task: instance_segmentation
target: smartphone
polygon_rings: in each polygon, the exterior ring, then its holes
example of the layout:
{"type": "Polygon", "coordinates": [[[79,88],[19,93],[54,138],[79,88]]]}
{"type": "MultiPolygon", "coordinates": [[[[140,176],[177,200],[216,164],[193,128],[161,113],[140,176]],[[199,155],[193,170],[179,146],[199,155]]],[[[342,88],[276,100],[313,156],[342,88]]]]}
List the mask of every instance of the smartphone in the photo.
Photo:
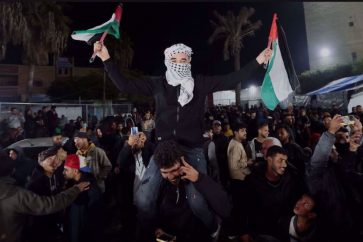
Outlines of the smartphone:
{"type": "Polygon", "coordinates": [[[87,129],[87,123],[83,123],[82,126],[83,129],[87,129]]]}
{"type": "Polygon", "coordinates": [[[343,122],[341,124],[345,126],[350,125],[354,125],[355,121],[354,122],[354,117],[351,115],[347,116],[342,116],[343,122]]]}
{"type": "Polygon", "coordinates": [[[137,135],[138,133],[138,127],[131,127],[131,135],[137,135]]]}
{"type": "Polygon", "coordinates": [[[174,236],[167,234],[163,234],[161,235],[157,238],[156,239],[157,242],[169,242],[173,241],[174,237],[174,236]]]}

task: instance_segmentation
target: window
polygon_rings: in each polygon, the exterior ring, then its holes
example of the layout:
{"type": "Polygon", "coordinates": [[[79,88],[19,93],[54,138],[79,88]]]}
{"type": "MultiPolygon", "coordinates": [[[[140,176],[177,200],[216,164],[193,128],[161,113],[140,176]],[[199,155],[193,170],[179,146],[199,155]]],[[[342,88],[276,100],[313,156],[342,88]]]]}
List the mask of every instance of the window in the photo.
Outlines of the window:
{"type": "Polygon", "coordinates": [[[354,22],[352,21],[350,21],[349,24],[350,27],[354,26],[354,22]]]}
{"type": "Polygon", "coordinates": [[[355,62],[357,61],[357,53],[356,52],[352,52],[351,54],[352,56],[352,61],[355,62]]]}

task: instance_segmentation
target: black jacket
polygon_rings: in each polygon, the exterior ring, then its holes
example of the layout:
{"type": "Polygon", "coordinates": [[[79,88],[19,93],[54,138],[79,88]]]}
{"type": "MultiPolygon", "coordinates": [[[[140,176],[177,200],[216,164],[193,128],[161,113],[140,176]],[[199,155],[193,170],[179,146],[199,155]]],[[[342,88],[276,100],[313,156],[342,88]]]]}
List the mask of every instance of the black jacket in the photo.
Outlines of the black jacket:
{"type": "Polygon", "coordinates": [[[277,183],[273,183],[267,180],[265,176],[266,165],[262,165],[246,178],[245,182],[247,190],[245,196],[247,206],[240,209],[240,211],[246,211],[242,215],[243,219],[246,223],[241,229],[241,234],[248,234],[255,235],[264,234],[273,236],[277,238],[282,237],[279,233],[279,221],[285,216],[293,215],[293,209],[297,201],[302,195],[304,191],[304,187],[300,180],[295,177],[286,170],[284,174],[277,183]]]}
{"type": "Polygon", "coordinates": [[[156,110],[156,137],[157,141],[165,140],[176,137],[177,141],[182,145],[193,148],[198,147],[202,147],[203,142],[202,135],[204,123],[204,111],[205,101],[208,94],[218,91],[234,89],[238,83],[245,81],[252,77],[258,70],[259,64],[254,60],[242,68],[240,71],[225,75],[209,77],[205,76],[197,76],[195,79],[195,84],[193,93],[194,97],[190,102],[183,107],[177,102],[179,94],[180,86],[174,87],[168,84],[165,78],[151,79],[147,78],[138,80],[132,80],[127,78],[120,73],[117,66],[113,63],[111,59],[107,59],[104,64],[109,76],[120,91],[126,92],[132,94],[139,94],[149,96],[153,96],[155,100],[156,110]]]}
{"type": "MultiPolygon", "coordinates": [[[[60,235],[60,231],[57,225],[61,223],[63,218],[63,212],[57,212],[59,213],[50,214],[42,216],[29,216],[28,225],[24,232],[29,239],[29,241],[45,241],[55,241],[58,235],[60,235]]],[[[50,178],[44,174],[44,169],[39,165],[37,165],[33,172],[28,184],[27,189],[41,196],[52,196],[58,194],[62,191],[64,180],[62,173],[63,169],[63,166],[59,167],[50,178]]]]}
{"type": "Polygon", "coordinates": [[[102,234],[104,221],[103,220],[103,207],[101,193],[100,189],[97,184],[96,180],[92,174],[83,173],[78,183],[83,182],[90,182],[89,189],[79,195],[73,203],[67,208],[66,217],[66,224],[65,228],[68,239],[69,242],[98,242],[103,241],[102,234]]]}
{"type": "MultiPolygon", "coordinates": [[[[176,235],[178,242],[193,242],[202,241],[207,242],[212,240],[207,229],[201,221],[194,215],[189,206],[186,195],[185,188],[185,183],[191,181],[182,181],[178,184],[179,189],[164,179],[158,197],[158,207],[157,226],[170,234],[176,235]]],[[[223,190],[222,186],[217,183],[207,175],[199,174],[199,179],[193,183],[195,187],[207,202],[209,206],[209,208],[219,216],[223,218],[230,216],[231,208],[227,193],[223,190]]]]}

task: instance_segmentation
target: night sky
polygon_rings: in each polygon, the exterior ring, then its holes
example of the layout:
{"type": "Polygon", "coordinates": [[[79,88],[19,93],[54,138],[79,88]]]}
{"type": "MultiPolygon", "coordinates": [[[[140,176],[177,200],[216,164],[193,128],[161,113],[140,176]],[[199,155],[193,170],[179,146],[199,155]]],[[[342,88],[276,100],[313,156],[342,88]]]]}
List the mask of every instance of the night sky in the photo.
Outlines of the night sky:
{"type": "MultiPolygon", "coordinates": [[[[207,41],[213,30],[209,20],[214,18],[213,9],[224,15],[229,9],[237,13],[242,6],[254,7],[256,11],[252,21],[261,20],[263,25],[256,33],[255,37],[246,38],[241,54],[241,61],[242,65],[257,56],[266,46],[273,13],[276,12],[285,31],[296,70],[298,74],[308,68],[308,60],[303,8],[303,4],[298,2],[288,3],[275,2],[257,3],[162,3],[124,3],[124,10],[121,25],[121,32],[126,32],[134,43],[135,56],[132,67],[150,75],[161,75],[165,70],[163,63],[163,52],[166,47],[176,43],[184,43],[193,49],[192,74],[224,74],[233,70],[232,60],[223,62],[222,41],[209,45],[207,41]]],[[[64,12],[72,19],[71,30],[86,29],[100,24],[110,19],[117,3],[65,3],[64,12]]],[[[69,57],[74,55],[77,65],[88,66],[100,66],[100,60],[92,64],[87,63],[93,49],[85,43],[69,39],[68,49],[64,54],[69,57]]],[[[16,58],[16,51],[10,49],[11,57],[6,58],[5,62],[16,62],[21,58],[16,58]]]]}

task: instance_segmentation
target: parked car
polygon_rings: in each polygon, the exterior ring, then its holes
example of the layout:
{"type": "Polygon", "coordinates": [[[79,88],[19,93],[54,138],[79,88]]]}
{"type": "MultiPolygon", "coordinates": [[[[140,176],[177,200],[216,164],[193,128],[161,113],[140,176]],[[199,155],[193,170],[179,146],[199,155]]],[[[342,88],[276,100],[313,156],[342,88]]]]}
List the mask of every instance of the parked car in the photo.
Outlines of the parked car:
{"type": "MultiPolygon", "coordinates": [[[[17,147],[18,147],[22,148],[24,155],[29,158],[35,160],[37,160],[38,154],[42,151],[47,149],[52,146],[53,146],[53,142],[51,137],[43,137],[39,138],[36,138],[24,139],[16,142],[12,144],[5,148],[5,150],[13,149],[17,147]]],[[[62,144],[64,144],[68,139],[67,137],[63,137],[62,140],[62,144]]]]}

